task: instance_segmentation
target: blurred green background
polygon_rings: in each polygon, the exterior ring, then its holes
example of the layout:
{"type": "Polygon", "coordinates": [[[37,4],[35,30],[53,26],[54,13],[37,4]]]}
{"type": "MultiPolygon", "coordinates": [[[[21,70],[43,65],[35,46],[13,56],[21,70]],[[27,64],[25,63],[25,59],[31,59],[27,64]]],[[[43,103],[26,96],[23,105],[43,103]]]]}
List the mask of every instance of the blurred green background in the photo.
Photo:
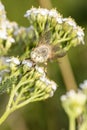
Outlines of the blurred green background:
{"type": "MultiPolygon", "coordinates": [[[[45,101],[38,102],[29,104],[23,108],[15,112],[6,120],[2,126],[0,126],[0,130],[68,130],[68,120],[67,116],[64,111],[61,105],[60,98],[60,96],[66,92],[66,87],[63,80],[60,69],[58,64],[62,64],[60,63],[54,62],[56,63],[49,63],[48,68],[48,74],[50,78],[56,81],[59,86],[59,87],[52,98],[48,99],[45,101]]],[[[85,45],[80,45],[77,47],[70,49],[68,53],[69,58],[70,62],[74,75],[76,81],[78,86],[83,80],[87,79],[87,43],[86,45],[87,35],[86,37],[87,31],[86,27],[87,25],[87,0],[51,0],[51,1],[53,8],[55,8],[65,17],[71,16],[71,17],[75,19],[78,24],[84,28],[85,34],[85,45]]],[[[16,21],[20,25],[28,27],[28,20],[25,18],[24,17],[25,12],[33,6],[35,7],[39,7],[40,5],[38,0],[2,0],[2,2],[5,6],[5,7],[7,13],[7,17],[12,21],[16,21]]],[[[3,113],[5,108],[6,103],[8,98],[6,94],[5,96],[4,94],[0,96],[0,113],[3,113]]]]}

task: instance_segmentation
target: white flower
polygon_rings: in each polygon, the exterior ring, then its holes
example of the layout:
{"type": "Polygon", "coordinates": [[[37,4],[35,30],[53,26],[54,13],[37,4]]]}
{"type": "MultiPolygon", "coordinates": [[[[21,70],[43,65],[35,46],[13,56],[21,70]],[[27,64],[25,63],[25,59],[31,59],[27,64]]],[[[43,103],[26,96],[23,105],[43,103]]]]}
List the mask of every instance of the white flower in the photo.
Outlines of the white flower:
{"type": "Polygon", "coordinates": [[[45,73],[45,71],[43,67],[39,67],[37,64],[35,67],[36,71],[37,71],[42,74],[44,75],[45,73]]]}
{"type": "Polygon", "coordinates": [[[84,80],[84,82],[80,84],[80,88],[83,89],[87,89],[87,80],[84,80]]]}
{"type": "Polygon", "coordinates": [[[21,64],[20,63],[19,59],[14,57],[7,59],[6,62],[11,62],[17,65],[21,64]]]}
{"type": "Polygon", "coordinates": [[[81,27],[77,27],[76,31],[77,29],[77,36],[80,43],[81,41],[83,45],[84,43],[84,33],[81,27]]]}
{"type": "Polygon", "coordinates": [[[44,82],[46,85],[46,86],[50,86],[54,92],[55,90],[56,92],[57,86],[57,85],[54,81],[50,80],[44,75],[40,77],[40,80],[44,82]]]}
{"type": "Polygon", "coordinates": [[[44,9],[40,8],[39,10],[39,14],[44,15],[42,16],[48,15],[49,11],[46,9],[44,9]]]}
{"type": "Polygon", "coordinates": [[[42,75],[40,78],[41,81],[45,82],[46,78],[46,75],[42,75]]]}
{"type": "Polygon", "coordinates": [[[55,17],[58,17],[58,12],[54,9],[50,10],[49,11],[49,16],[57,18],[55,17]]]}
{"type": "Polygon", "coordinates": [[[53,97],[54,93],[52,90],[50,93],[50,97],[53,97]]]}
{"type": "Polygon", "coordinates": [[[51,86],[54,91],[56,91],[57,87],[57,84],[53,81],[51,81],[51,86]]]}
{"type": "Polygon", "coordinates": [[[71,18],[64,18],[63,21],[67,23],[71,26],[74,27],[75,30],[76,27],[77,26],[75,21],[71,18]]]}
{"type": "Polygon", "coordinates": [[[7,39],[7,35],[6,31],[2,30],[0,30],[0,38],[3,39],[7,39]]]}
{"type": "Polygon", "coordinates": [[[59,24],[62,24],[63,22],[63,18],[61,17],[57,17],[56,20],[59,24]]]}
{"type": "Polygon", "coordinates": [[[13,38],[10,36],[8,36],[7,39],[8,42],[14,43],[15,42],[14,38],[13,38]]]}
{"type": "Polygon", "coordinates": [[[0,1],[0,14],[1,12],[1,11],[5,10],[3,5],[0,1]]]}
{"type": "Polygon", "coordinates": [[[81,27],[79,27],[78,26],[77,31],[78,36],[83,36],[84,38],[84,33],[81,27]]]}
{"type": "Polygon", "coordinates": [[[33,62],[30,60],[24,60],[23,59],[22,64],[24,64],[31,68],[33,66],[33,62]]]}
{"type": "Polygon", "coordinates": [[[40,77],[40,80],[44,82],[46,85],[47,86],[51,84],[50,80],[45,76],[42,75],[42,77],[40,77]]]}

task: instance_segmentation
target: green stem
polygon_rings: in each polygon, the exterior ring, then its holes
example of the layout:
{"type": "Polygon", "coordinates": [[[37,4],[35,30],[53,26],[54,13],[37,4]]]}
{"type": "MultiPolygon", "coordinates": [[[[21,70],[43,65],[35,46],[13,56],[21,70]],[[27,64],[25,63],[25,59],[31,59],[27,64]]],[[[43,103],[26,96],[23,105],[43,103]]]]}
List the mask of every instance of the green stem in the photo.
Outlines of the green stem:
{"type": "Polygon", "coordinates": [[[11,112],[10,110],[6,111],[5,112],[0,119],[0,125],[5,121],[11,112]]]}
{"type": "Polygon", "coordinates": [[[11,93],[8,103],[8,104],[6,108],[6,110],[2,116],[1,115],[0,121],[0,125],[5,121],[10,114],[11,113],[14,111],[12,110],[11,105],[13,100],[14,92],[14,86],[11,93]]]}
{"type": "Polygon", "coordinates": [[[75,118],[71,116],[69,118],[69,130],[75,130],[75,118]]]}
{"type": "Polygon", "coordinates": [[[53,43],[53,45],[55,45],[59,43],[66,42],[67,40],[67,43],[70,39],[71,41],[71,38],[62,38],[58,40],[55,40],[53,43]]]}
{"type": "Polygon", "coordinates": [[[22,89],[19,95],[13,104],[14,98],[13,100],[15,93],[16,93],[18,88],[19,88],[19,85],[15,87],[14,86],[11,92],[10,96],[6,110],[0,119],[0,125],[3,123],[12,112],[22,107],[31,102],[38,101],[44,98],[41,97],[44,96],[44,92],[41,93],[41,91],[37,91],[34,95],[31,95],[33,96],[29,98],[24,101],[23,101],[20,103],[22,97],[21,96],[23,93],[25,88],[22,89]]]}
{"type": "Polygon", "coordinates": [[[36,95],[31,95],[33,96],[28,99],[24,101],[16,106],[16,110],[26,105],[31,102],[37,101],[37,99],[41,98],[39,97],[45,95],[43,94],[45,93],[40,93],[36,95]]]}

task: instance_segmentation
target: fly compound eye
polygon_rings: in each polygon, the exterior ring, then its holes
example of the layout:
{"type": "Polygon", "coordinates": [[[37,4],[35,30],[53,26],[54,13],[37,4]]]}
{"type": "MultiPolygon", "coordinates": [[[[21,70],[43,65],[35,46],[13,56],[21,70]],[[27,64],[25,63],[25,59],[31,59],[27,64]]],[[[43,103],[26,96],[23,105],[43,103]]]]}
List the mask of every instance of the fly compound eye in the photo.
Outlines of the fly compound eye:
{"type": "Polygon", "coordinates": [[[49,48],[45,46],[40,46],[39,49],[40,55],[44,58],[48,57],[49,52],[49,48]]]}
{"type": "Polygon", "coordinates": [[[51,50],[49,46],[45,45],[42,45],[34,49],[31,53],[31,58],[34,62],[38,63],[42,63],[46,62],[49,58],[51,53],[51,50]]]}

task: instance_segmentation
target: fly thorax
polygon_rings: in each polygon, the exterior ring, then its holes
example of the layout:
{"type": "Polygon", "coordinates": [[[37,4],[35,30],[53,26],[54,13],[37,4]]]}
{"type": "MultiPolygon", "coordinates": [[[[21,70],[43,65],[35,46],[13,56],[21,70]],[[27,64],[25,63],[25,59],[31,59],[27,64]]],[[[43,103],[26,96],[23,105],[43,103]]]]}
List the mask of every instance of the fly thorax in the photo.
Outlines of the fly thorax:
{"type": "Polygon", "coordinates": [[[49,58],[51,54],[51,50],[50,46],[46,45],[40,45],[40,46],[35,48],[31,53],[31,58],[34,62],[38,63],[37,62],[41,63],[46,62],[49,58]]]}

